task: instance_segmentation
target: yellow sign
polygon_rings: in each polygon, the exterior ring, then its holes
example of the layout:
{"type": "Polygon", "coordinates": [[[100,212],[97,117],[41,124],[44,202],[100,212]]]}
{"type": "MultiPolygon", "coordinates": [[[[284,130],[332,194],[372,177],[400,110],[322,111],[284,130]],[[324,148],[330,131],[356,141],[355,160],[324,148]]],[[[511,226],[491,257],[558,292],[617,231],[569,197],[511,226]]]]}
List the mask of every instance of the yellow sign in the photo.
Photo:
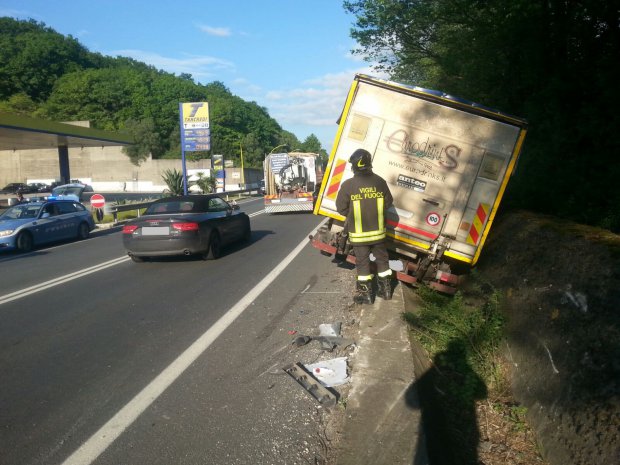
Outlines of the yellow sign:
{"type": "Polygon", "coordinates": [[[182,103],[182,113],[183,129],[209,129],[209,107],[208,102],[194,102],[192,103],[182,103]]]}

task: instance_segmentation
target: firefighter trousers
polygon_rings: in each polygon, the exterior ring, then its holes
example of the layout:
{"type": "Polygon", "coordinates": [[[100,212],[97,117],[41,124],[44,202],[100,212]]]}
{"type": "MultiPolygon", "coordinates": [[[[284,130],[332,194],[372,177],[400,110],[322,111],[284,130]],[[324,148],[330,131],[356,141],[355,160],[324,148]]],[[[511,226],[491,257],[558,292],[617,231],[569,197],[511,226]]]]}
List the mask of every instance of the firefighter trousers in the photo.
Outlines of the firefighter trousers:
{"type": "Polygon", "coordinates": [[[353,248],[356,260],[357,276],[359,281],[364,281],[372,279],[370,254],[372,253],[375,258],[376,270],[377,274],[382,277],[391,275],[391,271],[389,267],[389,256],[384,242],[371,245],[353,245],[353,248]]]}

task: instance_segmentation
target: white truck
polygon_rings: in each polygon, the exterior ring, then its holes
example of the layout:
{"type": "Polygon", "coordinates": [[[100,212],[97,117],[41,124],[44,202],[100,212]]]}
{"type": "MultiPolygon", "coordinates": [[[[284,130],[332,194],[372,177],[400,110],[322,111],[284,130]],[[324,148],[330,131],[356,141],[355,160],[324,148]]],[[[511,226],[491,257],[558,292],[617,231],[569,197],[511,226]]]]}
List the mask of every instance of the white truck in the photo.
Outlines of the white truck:
{"type": "Polygon", "coordinates": [[[363,75],[357,75],[350,88],[313,213],[329,217],[328,222],[309,240],[326,255],[336,254],[355,264],[347,238],[345,218],[337,212],[335,202],[340,185],[353,174],[347,159],[357,148],[364,148],[373,154],[373,170],[387,181],[394,198],[394,205],[386,212],[387,244],[390,255],[390,265],[399,280],[410,283],[423,282],[444,293],[453,294],[456,290],[460,274],[476,264],[510,177],[514,170],[526,133],[527,123],[522,119],[436,91],[404,85],[363,75]]]}
{"type": "Polygon", "coordinates": [[[295,212],[300,211],[313,212],[313,194],[321,179],[321,172],[317,162],[318,154],[303,152],[277,153],[267,155],[264,162],[264,186],[265,192],[264,199],[265,213],[295,212]]]}

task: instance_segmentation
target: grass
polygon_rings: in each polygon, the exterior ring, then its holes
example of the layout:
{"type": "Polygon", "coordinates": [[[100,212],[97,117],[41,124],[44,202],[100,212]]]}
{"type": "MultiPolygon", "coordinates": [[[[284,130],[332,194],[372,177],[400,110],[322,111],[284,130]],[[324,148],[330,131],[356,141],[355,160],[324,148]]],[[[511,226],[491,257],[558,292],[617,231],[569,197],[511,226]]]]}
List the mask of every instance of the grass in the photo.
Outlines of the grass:
{"type": "MultiPolygon", "coordinates": [[[[470,377],[478,377],[490,389],[505,389],[504,376],[500,368],[498,348],[504,337],[504,318],[501,312],[501,293],[483,282],[476,273],[472,272],[468,286],[452,297],[445,296],[423,286],[417,290],[422,304],[417,312],[405,312],[404,317],[413,332],[427,352],[430,358],[441,364],[445,364],[463,375],[470,372],[470,377]]],[[[459,389],[457,395],[467,402],[472,401],[471,389],[459,389]]],[[[473,386],[473,381],[464,377],[465,386],[473,386]]]]}
{"type": "Polygon", "coordinates": [[[409,325],[412,337],[418,340],[432,361],[431,367],[419,378],[422,401],[432,405],[434,430],[430,435],[441,438],[442,443],[435,445],[429,442],[429,454],[435,457],[436,463],[476,463],[480,435],[476,415],[476,405],[484,399],[503,408],[503,413],[517,430],[524,425],[525,408],[513,404],[506,405],[504,401],[510,389],[499,346],[504,340],[504,319],[501,309],[501,293],[485,282],[474,270],[460,291],[453,297],[444,296],[426,287],[420,287],[417,291],[419,303],[416,308],[404,313],[403,317],[409,325]],[[460,456],[453,455],[448,449],[459,452],[460,456]]]}
{"type": "MultiPolygon", "coordinates": [[[[138,217],[138,214],[136,210],[132,210],[134,211],[117,212],[117,221],[122,221],[132,219],[138,217]]],[[[114,223],[114,219],[113,215],[109,214],[105,215],[104,216],[101,221],[97,220],[95,212],[93,212],[93,218],[96,224],[114,223]]],[[[140,210],[140,214],[144,213],[145,209],[140,210]]]]}

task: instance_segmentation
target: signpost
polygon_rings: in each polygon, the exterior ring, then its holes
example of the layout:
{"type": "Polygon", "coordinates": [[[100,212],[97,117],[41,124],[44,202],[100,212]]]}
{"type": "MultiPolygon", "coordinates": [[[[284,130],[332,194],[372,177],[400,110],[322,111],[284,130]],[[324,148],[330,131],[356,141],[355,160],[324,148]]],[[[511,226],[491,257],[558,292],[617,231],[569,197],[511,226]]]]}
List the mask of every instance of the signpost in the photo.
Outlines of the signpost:
{"type": "Polygon", "coordinates": [[[97,221],[101,222],[104,216],[103,209],[105,205],[105,199],[103,195],[99,194],[93,194],[90,199],[91,208],[95,209],[95,213],[96,215],[97,221]]]}
{"type": "Polygon", "coordinates": [[[182,164],[183,174],[183,184],[184,194],[188,194],[187,178],[185,156],[185,151],[206,151],[210,150],[210,133],[209,106],[208,102],[192,102],[188,103],[179,103],[181,143],[182,164]]]}
{"type": "Polygon", "coordinates": [[[99,194],[93,194],[90,199],[90,203],[92,208],[103,208],[105,205],[105,199],[103,195],[99,194]]]}

